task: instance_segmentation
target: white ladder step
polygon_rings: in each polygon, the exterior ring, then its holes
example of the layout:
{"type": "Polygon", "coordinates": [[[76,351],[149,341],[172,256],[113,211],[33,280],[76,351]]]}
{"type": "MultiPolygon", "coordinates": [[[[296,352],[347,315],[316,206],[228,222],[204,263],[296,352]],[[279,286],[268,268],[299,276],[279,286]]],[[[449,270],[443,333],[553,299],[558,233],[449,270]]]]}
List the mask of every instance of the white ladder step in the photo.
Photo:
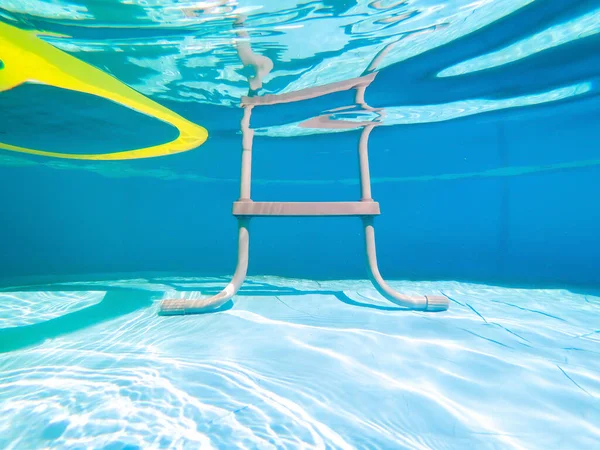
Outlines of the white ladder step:
{"type": "Polygon", "coordinates": [[[233,203],[233,216],[248,216],[252,217],[265,216],[279,217],[283,216],[294,217],[319,216],[350,216],[354,217],[375,216],[380,214],[379,203],[374,201],[329,202],[269,202],[239,201],[233,203]]]}

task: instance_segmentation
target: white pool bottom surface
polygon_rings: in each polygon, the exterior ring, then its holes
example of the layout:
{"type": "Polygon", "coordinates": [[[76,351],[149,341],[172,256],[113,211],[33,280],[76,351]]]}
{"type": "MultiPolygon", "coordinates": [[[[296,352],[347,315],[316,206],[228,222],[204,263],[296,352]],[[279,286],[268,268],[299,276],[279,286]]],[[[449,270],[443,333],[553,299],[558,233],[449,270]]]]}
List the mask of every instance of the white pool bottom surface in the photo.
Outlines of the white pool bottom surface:
{"type": "Polygon", "coordinates": [[[203,315],[163,317],[157,315],[160,298],[195,297],[224,285],[225,279],[161,278],[62,284],[10,289],[0,293],[0,368],[0,449],[58,448],[65,449],[243,448],[424,449],[600,449],[600,296],[563,290],[516,289],[452,282],[391,282],[392,287],[407,293],[444,294],[451,299],[449,312],[429,313],[401,311],[378,296],[368,281],[318,281],[256,277],[250,279],[230,309],[203,315]],[[98,307],[98,320],[79,315],[98,307]],[[136,308],[120,307],[136,301],[136,308]]]}

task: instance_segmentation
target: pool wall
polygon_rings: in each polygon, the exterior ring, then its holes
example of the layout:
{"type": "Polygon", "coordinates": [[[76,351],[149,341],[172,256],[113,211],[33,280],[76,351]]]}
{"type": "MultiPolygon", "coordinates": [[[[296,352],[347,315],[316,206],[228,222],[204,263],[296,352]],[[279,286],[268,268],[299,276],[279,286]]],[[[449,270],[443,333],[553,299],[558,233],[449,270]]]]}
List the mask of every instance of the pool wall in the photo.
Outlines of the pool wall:
{"type": "MultiPolygon", "coordinates": [[[[595,94],[582,100],[474,116],[469,118],[424,125],[380,127],[372,132],[370,144],[373,197],[381,203],[382,215],[376,221],[380,267],[385,277],[408,279],[452,279],[506,283],[556,285],[600,285],[598,224],[600,216],[597,200],[600,194],[597,125],[600,121],[600,102],[595,94]]],[[[75,162],[2,153],[0,187],[2,194],[0,279],[42,275],[67,277],[80,274],[162,272],[208,275],[232,273],[235,264],[236,224],[230,208],[238,193],[240,135],[235,131],[241,111],[200,105],[168,105],[209,128],[209,141],[197,150],[164,158],[119,162],[75,162]]],[[[256,137],[254,146],[253,197],[257,200],[354,200],[359,194],[356,152],[358,131],[335,134],[288,138],[256,137]]],[[[257,219],[252,223],[250,273],[323,279],[365,277],[360,221],[353,219],[289,219],[257,219]]],[[[101,143],[106,136],[88,137],[101,143]]]]}

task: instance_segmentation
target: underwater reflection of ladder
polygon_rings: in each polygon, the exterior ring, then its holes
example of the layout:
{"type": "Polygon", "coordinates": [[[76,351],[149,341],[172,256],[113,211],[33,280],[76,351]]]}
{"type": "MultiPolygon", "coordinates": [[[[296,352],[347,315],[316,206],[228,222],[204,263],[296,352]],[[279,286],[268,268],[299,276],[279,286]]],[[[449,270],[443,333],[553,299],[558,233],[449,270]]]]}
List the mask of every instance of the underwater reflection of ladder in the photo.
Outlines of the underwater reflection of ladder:
{"type": "Polygon", "coordinates": [[[180,315],[210,312],[220,307],[235,295],[243,283],[247,272],[249,256],[249,222],[252,217],[356,216],[362,219],[365,237],[367,264],[371,281],[379,293],[389,301],[411,310],[432,311],[443,311],[448,309],[449,303],[445,296],[413,295],[404,295],[393,290],[383,279],[378,269],[373,221],[375,216],[380,214],[379,204],[372,199],[368,155],[368,141],[371,131],[379,122],[332,121],[326,116],[320,116],[305,123],[307,126],[335,128],[362,128],[358,149],[360,176],[361,197],[359,201],[351,202],[254,202],[251,198],[251,175],[252,151],[254,131],[249,127],[253,106],[272,105],[310,99],[331,93],[356,89],[356,103],[362,106],[365,111],[377,112],[363,101],[365,90],[376,76],[374,72],[358,78],[284,94],[242,98],[244,113],[241,123],[242,135],[242,160],[240,198],[233,204],[233,215],[237,217],[239,230],[237,266],[231,282],[218,294],[209,298],[188,300],[184,299],[170,299],[162,301],[160,311],[161,315],[180,315]]]}

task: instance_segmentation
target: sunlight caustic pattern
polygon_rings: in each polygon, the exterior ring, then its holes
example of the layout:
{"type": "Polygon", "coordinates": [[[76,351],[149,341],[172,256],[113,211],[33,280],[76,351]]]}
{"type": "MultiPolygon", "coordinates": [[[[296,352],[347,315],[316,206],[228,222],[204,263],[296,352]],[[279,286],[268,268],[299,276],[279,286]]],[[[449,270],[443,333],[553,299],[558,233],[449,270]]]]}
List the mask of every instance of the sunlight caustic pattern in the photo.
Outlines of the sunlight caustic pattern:
{"type": "MultiPolygon", "coordinates": [[[[595,319],[600,311],[600,297],[561,290],[504,288],[453,282],[396,282],[393,287],[406,292],[433,291],[447,295],[454,307],[443,315],[399,311],[379,296],[367,281],[316,281],[253,276],[233,308],[213,315],[174,318],[156,319],[157,302],[176,291],[190,299],[218,288],[223,281],[212,278],[164,278],[59,284],[4,293],[10,322],[0,326],[0,340],[10,324],[25,323],[35,308],[62,312],[63,329],[35,345],[0,355],[0,448],[17,449],[27,447],[76,448],[283,448],[462,449],[466,448],[527,450],[592,448],[600,435],[598,401],[600,390],[598,347],[600,336],[595,319]],[[96,292],[124,291],[112,304],[123,306],[125,297],[137,291],[149,294],[138,309],[80,326],[77,317],[89,307],[101,312],[104,301],[90,305],[96,292]],[[35,301],[46,296],[47,305],[35,301]],[[71,296],[53,295],[71,291],[71,296]]],[[[45,323],[32,324],[29,333],[41,334],[45,323]]],[[[46,321],[59,320],[54,312],[46,321]]]]}

